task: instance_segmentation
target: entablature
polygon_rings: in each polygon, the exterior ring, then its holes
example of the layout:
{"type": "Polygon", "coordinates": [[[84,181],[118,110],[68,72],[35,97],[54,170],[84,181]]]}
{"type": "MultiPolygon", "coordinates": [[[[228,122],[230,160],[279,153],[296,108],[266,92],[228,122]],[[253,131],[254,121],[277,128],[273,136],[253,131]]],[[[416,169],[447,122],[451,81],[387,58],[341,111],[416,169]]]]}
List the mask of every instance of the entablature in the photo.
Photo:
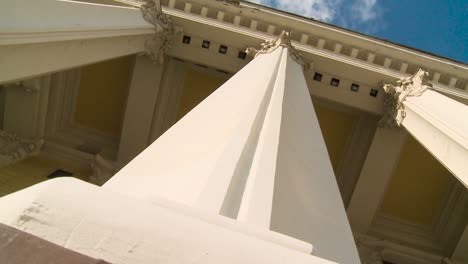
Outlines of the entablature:
{"type": "MultiPolygon", "coordinates": [[[[326,57],[335,62],[340,62],[374,72],[382,77],[383,81],[390,81],[414,74],[420,68],[428,70],[435,90],[462,98],[468,98],[468,66],[451,61],[375,39],[308,19],[288,14],[268,8],[246,2],[242,2],[238,5],[229,4],[224,1],[214,1],[202,0],[198,1],[174,0],[162,0],[163,11],[175,18],[182,18],[206,24],[212,28],[215,27],[241,34],[224,39],[234,43],[242,42],[250,44],[247,38],[254,38],[257,45],[264,40],[272,38],[283,30],[293,30],[291,37],[298,50],[305,52],[304,57],[326,57]]],[[[174,19],[174,24],[178,23],[178,19],[174,19]]],[[[199,32],[204,29],[198,28],[199,32]]]]}

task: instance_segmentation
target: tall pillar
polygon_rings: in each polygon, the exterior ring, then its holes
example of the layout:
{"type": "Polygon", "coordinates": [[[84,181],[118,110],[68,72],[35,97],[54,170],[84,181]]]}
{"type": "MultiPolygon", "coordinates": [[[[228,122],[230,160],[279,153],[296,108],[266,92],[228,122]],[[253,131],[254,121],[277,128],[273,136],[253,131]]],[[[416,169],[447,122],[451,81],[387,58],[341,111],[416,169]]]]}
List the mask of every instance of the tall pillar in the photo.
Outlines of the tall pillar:
{"type": "Polygon", "coordinates": [[[161,79],[163,72],[164,64],[155,64],[151,59],[146,56],[137,56],[135,62],[132,79],[131,80],[122,129],[118,155],[118,163],[122,164],[126,164],[140,153],[149,145],[149,141],[153,116],[152,108],[154,110],[160,87],[161,79]]]}
{"type": "MultiPolygon", "coordinates": [[[[133,8],[125,8],[107,5],[100,5],[70,1],[27,0],[19,1],[2,1],[0,31],[0,59],[0,83],[4,83],[59,71],[144,51],[146,41],[152,37],[156,28],[141,17],[141,11],[133,8]]],[[[155,32],[161,32],[160,28],[155,32]]]]}
{"type": "Polygon", "coordinates": [[[333,261],[344,263],[359,263],[357,252],[324,141],[302,70],[308,66],[291,44],[288,33],[283,32],[278,39],[263,44],[261,50],[249,50],[256,58],[186,115],[102,187],[147,201],[155,201],[161,197],[187,205],[208,214],[228,216],[260,230],[272,230],[309,243],[314,247],[312,254],[333,261]]]}
{"type": "Polygon", "coordinates": [[[345,207],[348,207],[350,201],[361,172],[376,130],[376,118],[365,115],[361,115],[355,123],[354,122],[352,133],[349,139],[344,156],[340,161],[336,175],[340,191],[345,207]]]}
{"type": "Polygon", "coordinates": [[[350,201],[347,211],[348,216],[353,232],[357,232],[362,234],[366,234],[370,227],[377,211],[385,194],[386,189],[395,168],[399,161],[400,155],[404,145],[406,137],[406,132],[401,129],[392,129],[379,127],[376,131],[359,178],[350,201]]]}
{"type": "Polygon", "coordinates": [[[447,97],[435,91],[431,90],[432,86],[429,82],[427,72],[420,70],[413,76],[399,80],[397,86],[388,84],[383,87],[386,92],[385,106],[386,111],[380,123],[387,126],[403,126],[436,158],[455,176],[466,186],[468,186],[468,167],[466,163],[468,159],[468,112],[468,106],[447,97]]]}
{"type": "Polygon", "coordinates": [[[160,87],[155,107],[154,108],[153,118],[151,124],[151,129],[149,143],[150,144],[158,138],[172,126],[176,123],[179,106],[183,91],[183,86],[185,78],[186,70],[182,62],[172,59],[168,59],[162,80],[161,81],[160,87]]]}

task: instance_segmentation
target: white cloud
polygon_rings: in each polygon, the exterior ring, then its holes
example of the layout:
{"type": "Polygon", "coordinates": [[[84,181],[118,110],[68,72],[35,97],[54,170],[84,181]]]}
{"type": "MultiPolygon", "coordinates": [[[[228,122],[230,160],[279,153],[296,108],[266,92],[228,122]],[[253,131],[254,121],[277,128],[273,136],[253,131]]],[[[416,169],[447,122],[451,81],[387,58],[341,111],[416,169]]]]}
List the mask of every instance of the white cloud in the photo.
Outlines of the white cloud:
{"type": "Polygon", "coordinates": [[[343,26],[350,29],[358,30],[365,33],[370,33],[378,31],[383,25],[380,20],[379,17],[382,12],[379,5],[378,0],[247,0],[249,1],[272,7],[292,13],[326,22],[331,22],[335,24],[343,26]]]}
{"type": "Polygon", "coordinates": [[[354,15],[353,16],[354,18],[360,20],[360,22],[367,22],[376,19],[378,14],[377,4],[377,0],[356,0],[353,4],[351,10],[352,10],[354,15]]]}
{"type": "Polygon", "coordinates": [[[250,1],[265,5],[272,6],[278,9],[297,14],[303,16],[312,18],[326,22],[331,22],[336,16],[338,8],[337,7],[341,4],[341,0],[275,0],[250,0],[250,1]]]}
{"type": "Polygon", "coordinates": [[[336,7],[340,4],[341,0],[280,0],[276,2],[278,3],[278,8],[294,13],[313,18],[319,20],[327,22],[331,22],[335,18],[336,14],[336,7]]]}

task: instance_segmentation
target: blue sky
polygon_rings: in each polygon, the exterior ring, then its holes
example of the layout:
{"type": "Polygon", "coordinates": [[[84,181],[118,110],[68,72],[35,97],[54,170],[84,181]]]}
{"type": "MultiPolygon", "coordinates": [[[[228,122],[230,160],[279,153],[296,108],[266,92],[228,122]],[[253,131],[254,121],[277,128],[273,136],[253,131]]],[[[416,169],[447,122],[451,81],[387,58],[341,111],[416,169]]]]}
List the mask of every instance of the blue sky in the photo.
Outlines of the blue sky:
{"type": "Polygon", "coordinates": [[[468,0],[249,0],[247,1],[258,3],[319,20],[387,40],[463,62],[468,64],[468,0]]]}

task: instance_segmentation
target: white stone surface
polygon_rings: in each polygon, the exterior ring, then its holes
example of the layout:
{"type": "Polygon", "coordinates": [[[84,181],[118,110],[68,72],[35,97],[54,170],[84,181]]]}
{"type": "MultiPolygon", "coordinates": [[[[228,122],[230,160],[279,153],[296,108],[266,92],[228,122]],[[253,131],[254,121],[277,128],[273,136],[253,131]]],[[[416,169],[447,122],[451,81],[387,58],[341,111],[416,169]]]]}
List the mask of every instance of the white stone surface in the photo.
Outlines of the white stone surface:
{"type": "Polygon", "coordinates": [[[306,244],[273,232],[259,232],[228,218],[201,214],[189,208],[160,199],[149,202],[128,197],[72,178],[57,178],[34,186],[4,197],[0,199],[0,222],[14,227],[83,254],[118,264],[167,263],[318,263],[333,263],[299,251],[307,248],[306,244]]]}
{"type": "Polygon", "coordinates": [[[153,26],[144,20],[139,9],[133,8],[117,6],[112,6],[62,0],[17,0],[15,1],[2,1],[2,7],[0,11],[0,45],[13,44],[22,44],[38,42],[46,42],[52,40],[49,38],[55,38],[56,41],[61,40],[66,40],[104,37],[112,37],[145,34],[151,34],[153,30],[153,26]]]}
{"type": "Polygon", "coordinates": [[[402,125],[436,158],[463,184],[468,188],[468,167],[466,163],[468,160],[468,118],[468,106],[454,100],[434,91],[429,90],[417,97],[408,97],[404,102],[406,116],[403,120],[402,125]]]}
{"type": "Polygon", "coordinates": [[[264,230],[270,229],[311,243],[314,247],[314,255],[344,263],[359,263],[357,253],[325,145],[300,65],[293,61],[287,48],[281,46],[271,53],[260,55],[194,109],[105,184],[104,188],[151,202],[161,196],[166,199],[182,203],[214,215],[225,215],[264,230]]]}
{"type": "Polygon", "coordinates": [[[118,163],[126,164],[147,147],[150,141],[151,124],[153,117],[153,113],[160,89],[160,84],[164,69],[164,65],[154,63],[146,56],[136,56],[132,77],[129,89],[121,135],[120,140],[118,158],[118,163]]]}
{"type": "Polygon", "coordinates": [[[141,11],[135,8],[120,7],[68,1],[44,0],[25,0],[11,1],[1,1],[0,16],[0,84],[11,81],[38,76],[44,74],[67,69],[144,51],[145,41],[151,38],[154,32],[154,27],[142,18],[141,11]]]}

